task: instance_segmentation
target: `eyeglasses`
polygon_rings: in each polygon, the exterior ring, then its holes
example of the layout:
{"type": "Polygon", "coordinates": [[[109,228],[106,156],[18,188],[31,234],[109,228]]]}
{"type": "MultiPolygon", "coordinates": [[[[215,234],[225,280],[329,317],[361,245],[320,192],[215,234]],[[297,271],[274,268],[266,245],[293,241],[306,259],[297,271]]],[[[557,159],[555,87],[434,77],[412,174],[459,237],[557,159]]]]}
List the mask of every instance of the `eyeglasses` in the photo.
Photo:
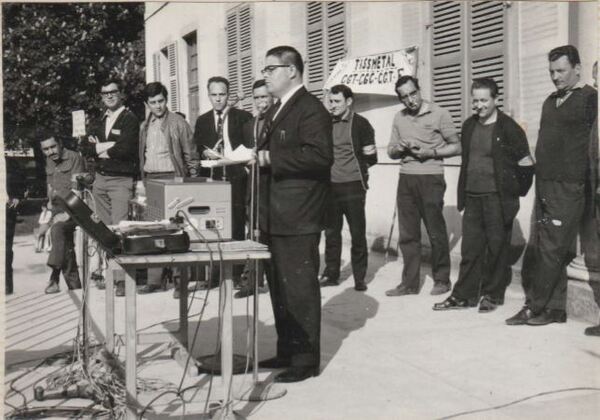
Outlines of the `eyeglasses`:
{"type": "Polygon", "coordinates": [[[419,92],[420,91],[415,90],[415,91],[408,93],[410,94],[404,95],[399,95],[400,100],[405,100],[409,98],[416,98],[419,92]]]}
{"type": "Polygon", "coordinates": [[[261,70],[261,74],[265,75],[266,74],[271,75],[276,68],[285,67],[289,67],[292,65],[281,64],[279,65],[271,65],[267,66],[261,70]]]}
{"type": "Polygon", "coordinates": [[[110,91],[101,91],[100,93],[102,97],[107,97],[111,96],[116,95],[119,93],[119,90],[112,90],[110,91]]]}

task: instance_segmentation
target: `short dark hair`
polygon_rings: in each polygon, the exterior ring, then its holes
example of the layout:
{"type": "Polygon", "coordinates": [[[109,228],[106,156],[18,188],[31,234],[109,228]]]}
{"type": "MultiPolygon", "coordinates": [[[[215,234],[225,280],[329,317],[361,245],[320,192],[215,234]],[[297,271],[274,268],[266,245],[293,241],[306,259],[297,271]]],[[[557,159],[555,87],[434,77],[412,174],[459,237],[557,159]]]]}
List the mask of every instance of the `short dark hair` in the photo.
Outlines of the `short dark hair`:
{"type": "Polygon", "coordinates": [[[261,87],[266,86],[266,81],[263,79],[259,79],[255,81],[252,86],[252,90],[254,90],[261,87]]]}
{"type": "Polygon", "coordinates": [[[100,83],[100,89],[111,84],[115,84],[120,93],[122,90],[122,81],[119,79],[113,77],[109,77],[105,79],[100,83]]]}
{"type": "Polygon", "coordinates": [[[563,46],[557,47],[553,49],[549,52],[548,57],[549,62],[557,61],[560,57],[565,56],[573,68],[576,65],[581,63],[579,53],[576,47],[571,45],[565,45],[563,46]]]}
{"type": "Polygon", "coordinates": [[[166,100],[168,97],[168,93],[166,88],[162,83],[158,82],[151,82],[146,85],[145,90],[145,95],[144,97],[146,102],[152,97],[162,94],[166,100]]]}
{"type": "Polygon", "coordinates": [[[225,78],[221,76],[213,76],[208,79],[207,85],[207,89],[209,89],[211,84],[214,83],[221,83],[225,84],[228,94],[229,92],[230,85],[228,79],[225,78]]]}
{"type": "Polygon", "coordinates": [[[284,45],[275,47],[267,51],[266,56],[274,56],[280,59],[283,63],[287,64],[294,65],[300,74],[303,74],[304,66],[301,54],[293,47],[284,45]]]}
{"type": "Polygon", "coordinates": [[[36,137],[39,143],[41,144],[41,142],[48,140],[52,138],[59,144],[63,143],[62,142],[60,138],[54,131],[47,128],[39,128],[36,132],[36,137]]]}
{"type": "Polygon", "coordinates": [[[409,82],[412,82],[417,90],[420,90],[418,79],[412,76],[408,75],[403,75],[405,76],[400,76],[397,80],[395,84],[395,88],[396,94],[399,87],[400,87],[409,82]]]}
{"type": "Polygon", "coordinates": [[[480,78],[474,79],[471,88],[471,93],[476,89],[488,89],[492,98],[496,98],[498,96],[499,90],[497,83],[491,78],[483,77],[485,78],[480,78]]]}
{"type": "Polygon", "coordinates": [[[342,93],[345,99],[352,98],[353,98],[353,92],[350,87],[347,86],[343,84],[337,84],[339,85],[335,85],[330,89],[330,93],[335,94],[342,93]]]}

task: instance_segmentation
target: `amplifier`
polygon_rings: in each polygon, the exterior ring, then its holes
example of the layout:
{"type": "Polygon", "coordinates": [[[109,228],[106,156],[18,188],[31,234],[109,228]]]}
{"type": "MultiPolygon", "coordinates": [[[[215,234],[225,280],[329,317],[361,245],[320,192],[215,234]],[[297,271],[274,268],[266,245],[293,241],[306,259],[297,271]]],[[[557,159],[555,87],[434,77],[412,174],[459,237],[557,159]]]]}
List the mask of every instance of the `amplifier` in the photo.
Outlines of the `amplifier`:
{"type": "Polygon", "coordinates": [[[192,241],[205,241],[232,240],[232,216],[231,183],[224,181],[212,181],[205,178],[176,178],[174,179],[146,179],[146,207],[144,211],[144,220],[152,221],[167,219],[175,216],[177,212],[181,211],[187,215],[190,221],[200,232],[204,238],[200,237],[196,231],[188,225],[185,229],[192,241]]]}

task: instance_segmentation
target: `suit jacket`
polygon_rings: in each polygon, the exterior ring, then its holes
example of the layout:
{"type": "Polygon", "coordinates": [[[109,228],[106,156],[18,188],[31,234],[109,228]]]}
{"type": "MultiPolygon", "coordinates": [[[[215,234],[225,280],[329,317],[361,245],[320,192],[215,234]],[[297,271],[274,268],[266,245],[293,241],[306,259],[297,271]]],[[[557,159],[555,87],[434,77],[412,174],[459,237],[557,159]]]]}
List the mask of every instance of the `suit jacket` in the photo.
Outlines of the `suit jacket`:
{"type": "MultiPolygon", "coordinates": [[[[201,158],[205,148],[213,148],[218,140],[214,116],[214,109],[199,116],[196,121],[194,133],[194,142],[201,158]]],[[[246,122],[252,119],[252,114],[246,111],[235,108],[230,108],[228,112],[227,119],[228,136],[231,143],[232,149],[236,149],[239,145],[243,144],[247,147],[253,147],[249,144],[246,144],[243,134],[243,127],[246,122]]],[[[226,167],[228,177],[239,177],[245,174],[244,168],[240,165],[226,167]]],[[[206,177],[210,177],[210,169],[204,168],[200,168],[200,176],[206,177]]],[[[223,176],[221,168],[214,169],[214,178],[219,179],[223,176]]]]}
{"type": "MultiPolygon", "coordinates": [[[[530,154],[527,139],[524,131],[514,120],[498,110],[498,116],[492,135],[492,155],[495,184],[502,204],[503,219],[506,224],[511,224],[519,209],[519,195],[525,195],[531,186],[533,174],[533,166],[527,167],[519,167],[518,162],[530,154]]],[[[463,211],[465,204],[467,177],[467,173],[472,135],[477,119],[475,115],[465,121],[461,130],[462,156],[461,168],[459,177],[457,199],[457,206],[459,211],[463,211]]]]}
{"type": "Polygon", "coordinates": [[[267,135],[271,163],[268,201],[268,220],[264,220],[260,228],[274,235],[300,235],[318,233],[323,230],[330,187],[330,169],[333,163],[332,121],[330,115],[321,102],[302,86],[279,111],[267,135]]]}
{"type": "Polygon", "coordinates": [[[95,171],[103,175],[112,176],[122,176],[137,177],[139,170],[138,152],[139,136],[139,123],[137,118],[130,110],[126,108],[121,113],[115,122],[107,138],[105,134],[105,127],[106,117],[104,117],[91,126],[90,134],[96,136],[100,142],[115,142],[114,146],[107,151],[109,159],[98,158],[94,144],[90,143],[86,140],[82,142],[81,147],[82,154],[87,157],[93,157],[95,160],[95,171]]]}
{"type": "MultiPolygon", "coordinates": [[[[193,137],[191,128],[184,118],[177,114],[167,110],[161,125],[161,129],[166,139],[172,163],[175,170],[175,175],[179,177],[193,176],[197,174],[199,162],[197,149],[192,137],[193,137]]],[[[148,128],[152,114],[150,114],[147,119],[143,122],[140,131],[140,141],[139,148],[140,170],[142,178],[144,174],[144,164],[146,152],[146,144],[148,128]]]]}

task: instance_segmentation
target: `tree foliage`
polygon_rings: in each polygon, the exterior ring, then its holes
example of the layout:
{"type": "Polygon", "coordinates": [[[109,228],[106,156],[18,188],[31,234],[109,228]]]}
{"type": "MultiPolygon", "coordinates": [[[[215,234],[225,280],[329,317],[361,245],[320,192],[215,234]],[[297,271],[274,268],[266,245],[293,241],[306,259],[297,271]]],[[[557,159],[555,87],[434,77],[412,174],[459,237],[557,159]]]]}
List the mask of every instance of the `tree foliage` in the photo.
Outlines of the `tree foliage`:
{"type": "Polygon", "coordinates": [[[85,109],[88,119],[100,117],[102,110],[99,94],[101,81],[108,77],[116,77],[122,80],[127,104],[138,114],[143,114],[142,92],[145,78],[144,65],[144,7],[142,3],[111,3],[21,4],[3,4],[3,76],[4,98],[4,132],[5,146],[12,149],[20,139],[30,143],[38,129],[49,130],[68,139],[72,132],[71,111],[85,109]]]}

